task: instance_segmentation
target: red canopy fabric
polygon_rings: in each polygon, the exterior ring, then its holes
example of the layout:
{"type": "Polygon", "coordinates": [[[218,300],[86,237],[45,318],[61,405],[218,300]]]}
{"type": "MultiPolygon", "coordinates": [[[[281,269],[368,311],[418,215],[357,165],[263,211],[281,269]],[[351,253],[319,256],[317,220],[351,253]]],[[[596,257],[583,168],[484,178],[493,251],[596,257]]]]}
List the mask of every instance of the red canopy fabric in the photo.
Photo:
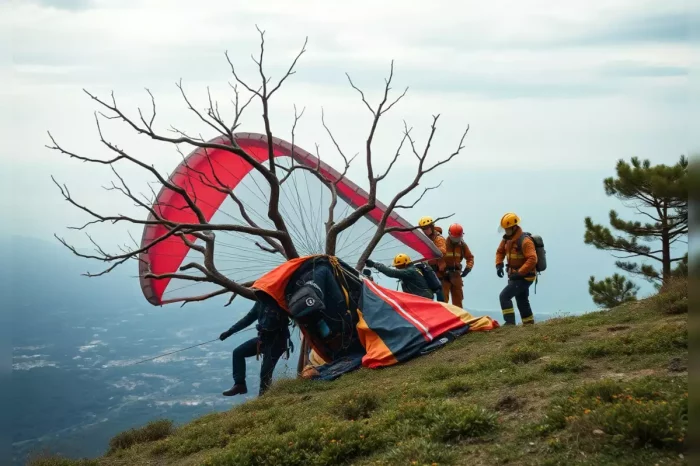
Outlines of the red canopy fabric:
{"type": "MultiPolygon", "coordinates": [[[[208,222],[228,195],[210,186],[216,179],[233,190],[254,168],[243,159],[226,150],[197,148],[187,156],[171,175],[170,182],[183,189],[192,197],[208,222]]],[[[158,242],[140,255],[139,267],[140,283],[145,297],[152,305],[163,305],[171,301],[162,298],[171,280],[166,278],[161,279],[145,278],[146,272],[158,275],[177,272],[189,250],[188,246],[179,238],[171,236],[158,242]]],[[[197,216],[180,194],[163,187],[153,205],[154,210],[165,219],[181,223],[198,223],[197,216]]],[[[428,238],[420,231],[394,232],[390,234],[426,258],[440,257],[440,252],[428,238]]],[[[268,145],[266,135],[254,133],[238,133],[234,135],[237,144],[252,157],[261,162],[268,161],[268,145]]],[[[275,157],[293,157],[296,163],[313,168],[317,168],[319,161],[315,156],[295,145],[292,155],[292,144],[274,137],[273,144],[275,157]]],[[[364,205],[368,198],[368,193],[346,178],[338,184],[338,196],[353,208],[364,205]]],[[[168,231],[164,226],[155,224],[144,226],[141,244],[142,249],[151,242],[166,235],[168,231]]],[[[412,227],[410,223],[393,211],[387,223],[388,227],[412,227]]],[[[375,224],[379,222],[387,207],[378,201],[376,207],[367,217],[375,224]]],[[[325,163],[320,162],[320,172],[326,177],[334,180],[340,178],[340,173],[325,163]]],[[[209,141],[209,143],[226,145],[230,144],[227,138],[219,137],[209,141]]],[[[151,214],[148,220],[155,220],[151,214]]]]}

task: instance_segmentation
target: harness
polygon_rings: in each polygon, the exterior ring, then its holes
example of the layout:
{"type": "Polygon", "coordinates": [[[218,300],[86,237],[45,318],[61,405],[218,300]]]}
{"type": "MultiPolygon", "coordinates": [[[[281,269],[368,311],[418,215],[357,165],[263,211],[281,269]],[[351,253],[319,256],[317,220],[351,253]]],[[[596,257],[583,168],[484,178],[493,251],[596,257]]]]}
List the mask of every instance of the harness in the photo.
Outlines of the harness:
{"type": "MultiPolygon", "coordinates": [[[[265,338],[266,342],[274,344],[280,336],[279,332],[280,332],[285,328],[281,325],[276,325],[271,329],[266,329],[261,325],[261,321],[264,323],[269,323],[273,320],[269,317],[271,313],[278,313],[280,311],[265,305],[262,309],[258,318],[259,323],[256,326],[258,330],[258,339],[256,347],[256,360],[258,360],[262,350],[263,339],[265,338]],[[275,332],[272,343],[263,336],[265,332],[275,332]]],[[[284,354],[284,359],[289,359],[290,353],[294,351],[294,345],[291,336],[291,332],[288,331],[288,335],[286,339],[286,348],[284,354]]],[[[278,322],[284,318],[291,322],[292,327],[295,325],[293,319],[288,319],[286,316],[275,314],[275,318],[278,322]]],[[[290,325],[288,322],[287,327],[291,326],[290,325]]]]}
{"type": "MultiPolygon", "coordinates": [[[[512,255],[513,246],[514,244],[512,239],[505,242],[506,249],[507,267],[510,272],[516,269],[510,266],[512,255]]],[[[518,259],[525,259],[522,246],[525,239],[528,235],[527,235],[522,232],[521,233],[516,242],[518,253],[521,257],[515,257],[518,259]]],[[[539,275],[536,271],[534,271],[527,275],[535,276],[534,287],[534,292],[536,295],[536,289],[538,281],[539,275]]],[[[528,238],[532,241],[532,238],[528,238]]]]}
{"type": "Polygon", "coordinates": [[[461,261],[465,258],[466,254],[466,244],[461,240],[457,248],[453,245],[455,244],[448,240],[447,243],[448,245],[452,245],[452,251],[447,251],[444,256],[444,258],[455,258],[456,265],[450,266],[446,266],[445,272],[461,272],[461,261]]]}
{"type": "MultiPolygon", "coordinates": [[[[323,311],[324,318],[336,323],[336,325],[340,324],[339,334],[334,339],[339,336],[340,349],[335,349],[332,351],[343,351],[349,348],[354,344],[355,340],[353,336],[354,322],[353,314],[351,311],[353,305],[358,310],[360,296],[355,292],[358,291],[361,295],[361,290],[355,290],[354,285],[361,285],[361,280],[356,271],[336,257],[328,255],[319,255],[310,259],[311,263],[305,266],[295,280],[298,285],[304,284],[318,288],[318,286],[312,281],[312,277],[317,266],[327,266],[333,277],[332,281],[337,285],[341,292],[343,306],[344,310],[338,309],[340,314],[337,318],[323,311]],[[318,263],[319,260],[326,263],[318,263]]],[[[319,296],[324,296],[322,291],[319,296]]]]}

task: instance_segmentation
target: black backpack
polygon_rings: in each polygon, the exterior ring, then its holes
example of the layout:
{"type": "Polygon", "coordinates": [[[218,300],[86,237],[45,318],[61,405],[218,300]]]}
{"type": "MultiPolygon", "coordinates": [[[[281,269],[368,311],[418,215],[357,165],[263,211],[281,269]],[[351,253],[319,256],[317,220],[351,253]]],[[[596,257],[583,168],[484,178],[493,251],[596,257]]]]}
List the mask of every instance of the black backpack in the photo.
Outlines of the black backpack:
{"type": "Polygon", "coordinates": [[[428,286],[433,292],[437,292],[437,290],[441,290],[442,286],[434,270],[430,266],[423,262],[419,262],[415,264],[415,265],[419,272],[426,280],[428,286]]]}
{"type": "Polygon", "coordinates": [[[521,252],[522,250],[522,244],[525,237],[529,237],[533,241],[536,251],[537,256],[536,271],[539,272],[545,271],[547,266],[546,257],[546,252],[543,241],[542,237],[538,235],[534,235],[528,232],[523,232],[518,240],[518,246],[521,252]]]}

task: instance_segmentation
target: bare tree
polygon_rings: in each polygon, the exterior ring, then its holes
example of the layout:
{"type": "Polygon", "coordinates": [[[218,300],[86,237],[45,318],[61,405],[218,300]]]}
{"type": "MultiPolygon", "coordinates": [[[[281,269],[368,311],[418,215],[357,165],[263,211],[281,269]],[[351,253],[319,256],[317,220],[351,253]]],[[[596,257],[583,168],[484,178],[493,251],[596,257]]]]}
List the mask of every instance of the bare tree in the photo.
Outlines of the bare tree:
{"type": "MultiPolygon", "coordinates": [[[[121,247],[118,252],[110,253],[93,241],[97,251],[93,254],[83,253],[61,238],[56,237],[77,256],[103,261],[107,266],[104,270],[87,276],[104,275],[130,260],[138,260],[154,246],[166,240],[180,239],[189,249],[201,254],[203,260],[186,263],[176,272],[157,275],[148,270],[144,271],[145,278],[157,280],[171,278],[216,284],[218,289],[208,294],[171,300],[166,302],[191,302],[231,293],[231,300],[237,295],[255,299],[249,283],[239,283],[229,278],[217,268],[214,257],[216,233],[233,232],[259,238],[255,243],[261,250],[290,259],[300,256],[280,207],[280,194],[282,186],[295,170],[306,170],[318,178],[332,196],[325,224],[325,254],[336,255],[338,236],[380,205],[377,199],[377,185],[389,175],[407,142],[418,163],[416,175],[406,187],[397,193],[386,207],[371,240],[362,253],[356,267],[361,269],[384,235],[400,230],[411,230],[415,228],[388,228],[387,223],[394,209],[411,209],[431,190],[440,186],[427,187],[413,203],[404,204],[399,203],[419,186],[424,175],[449,162],[461,152],[468,128],[464,133],[456,150],[437,162],[428,163],[428,156],[439,116],[434,116],[429,137],[424,147],[419,150],[406,123],[400,143],[388,166],[379,173],[375,166],[373,144],[380,119],[406,95],[408,88],[395,98],[389,97],[394,73],[394,64],[392,60],[389,76],[385,81],[382,98],[375,107],[370,104],[363,93],[347,74],[350,86],[358,92],[363,103],[372,115],[371,129],[365,143],[364,154],[369,189],[366,203],[336,221],[334,210],[338,201],[338,184],[343,180],[356,156],[347,157],[325,120],[323,112],[321,118],[323,127],[344,162],[343,170],[331,178],[321,170],[320,154],[317,168],[294,164],[288,169],[275,162],[269,102],[288,78],[294,75],[298,60],[305,53],[308,37],[285,73],[275,85],[266,74],[263,64],[265,53],[265,32],[258,29],[260,40],[260,55],[252,58],[257,66],[260,77],[259,85],[252,85],[242,79],[227,52],[226,56],[235,83],[230,85],[233,91],[234,116],[227,122],[208,88],[208,106],[205,111],[197,110],[188,97],[181,82],[177,84],[187,108],[218,136],[214,139],[193,136],[175,127],[170,127],[170,135],[162,134],[153,127],[157,115],[155,98],[148,89],[152,107],[148,115],[139,108],[136,116],[130,116],[119,106],[113,92],[108,100],[84,90],[102,109],[94,115],[99,139],[112,155],[109,159],[98,159],[79,155],[61,146],[49,132],[52,145],[47,147],[82,162],[110,166],[118,180],[108,189],[118,191],[149,214],[147,220],[121,215],[108,215],[97,212],[74,198],[67,187],[54,180],[65,200],[91,216],[94,220],[72,229],[85,230],[93,224],[122,222],[141,226],[158,225],[164,231],[161,235],[130,247],[121,247]],[[265,179],[271,191],[266,213],[274,228],[264,228],[256,223],[232,188],[220,179],[211,164],[211,174],[188,167],[207,186],[226,194],[237,206],[246,224],[212,223],[198,206],[197,193],[185,185],[179,185],[150,166],[106,139],[100,124],[102,119],[119,120],[137,132],[154,140],[172,144],[179,148],[180,143],[202,149],[208,157],[208,150],[220,150],[243,160],[265,179]],[[162,205],[155,202],[156,194],[152,189],[152,198],[134,193],[115,167],[120,161],[139,167],[154,176],[163,188],[181,197],[197,220],[190,223],[176,222],[162,214],[162,205]],[[262,104],[262,117],[267,138],[268,164],[260,163],[237,144],[235,135],[245,110],[255,98],[262,104]],[[248,98],[242,98],[240,87],[250,94],[248,98]]],[[[295,117],[292,129],[292,153],[295,149],[295,131],[297,123],[302,116],[295,107],[295,117]]]]}

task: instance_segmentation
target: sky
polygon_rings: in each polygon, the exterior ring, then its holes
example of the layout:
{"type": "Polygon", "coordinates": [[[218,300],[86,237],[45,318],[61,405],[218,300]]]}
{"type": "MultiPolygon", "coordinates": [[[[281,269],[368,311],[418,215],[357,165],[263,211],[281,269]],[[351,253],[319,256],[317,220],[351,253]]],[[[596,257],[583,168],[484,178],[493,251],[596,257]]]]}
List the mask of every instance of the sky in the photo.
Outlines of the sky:
{"type": "MultiPolygon", "coordinates": [[[[425,186],[443,181],[442,188],[428,194],[415,210],[400,213],[413,222],[423,215],[456,214],[452,219],[463,224],[486,280],[500,236],[495,232],[503,212],[518,211],[528,229],[542,233],[550,248],[550,262],[559,267],[549,274],[554,307],[566,307],[568,295],[585,301],[588,275],[612,273],[614,258],[583,244],[583,217],[589,215],[605,223],[608,210],[621,205],[603,194],[602,179],[613,174],[616,160],[636,156],[658,163],[674,163],[680,155],[700,152],[700,138],[691,129],[691,121],[700,121],[698,62],[700,58],[700,3],[688,1],[597,0],[586,2],[503,1],[371,2],[270,1],[256,2],[157,0],[28,0],[0,3],[0,28],[3,44],[0,59],[0,135],[4,143],[0,155],[1,214],[0,233],[50,239],[55,232],[82,247],[89,244],[84,235],[64,228],[90,219],[64,201],[50,176],[69,187],[71,194],[100,212],[135,213],[131,203],[102,188],[116,178],[107,167],[80,163],[45,147],[50,141],[47,130],[69,151],[102,159],[111,156],[99,142],[94,114],[99,108],[82,89],[108,100],[113,90],[118,103],[130,116],[137,116],[139,107],[150,114],[149,88],[157,102],[156,128],[165,133],[170,125],[207,137],[216,136],[188,110],[175,84],[181,79],[188,96],[199,110],[206,106],[207,86],[223,111],[232,114],[231,71],[225,51],[242,77],[256,87],[260,79],[250,55],[258,55],[260,38],[255,26],[265,30],[265,68],[276,83],[308,38],[308,44],[296,70],[270,102],[273,134],[289,140],[295,106],[306,111],[295,132],[296,144],[311,151],[318,142],[324,160],[333,165],[340,161],[320,122],[321,110],[346,154],[363,153],[372,117],[346,79],[346,71],[375,106],[394,59],[393,96],[408,88],[407,96],[382,118],[373,147],[376,166],[386,167],[400,142],[404,120],[421,148],[426,142],[432,115],[441,114],[429,158],[436,161],[454,151],[465,128],[470,125],[462,154],[427,177],[425,186]]],[[[153,142],[115,121],[103,121],[102,128],[107,138],[167,175],[182,159],[171,145],[153,142]]],[[[405,155],[379,189],[380,199],[387,200],[414,175],[411,154],[405,155]]],[[[124,244],[129,239],[123,226],[96,228],[92,237],[108,244],[124,244]]],[[[260,106],[255,102],[244,115],[240,131],[264,132],[260,106]]],[[[119,170],[135,191],[146,191],[148,178],[143,171],[120,165],[119,170]]],[[[358,162],[350,169],[349,177],[366,188],[365,166],[358,162]]],[[[590,299],[576,306],[591,307],[590,299]]],[[[502,283],[490,284],[495,293],[502,283]]]]}

